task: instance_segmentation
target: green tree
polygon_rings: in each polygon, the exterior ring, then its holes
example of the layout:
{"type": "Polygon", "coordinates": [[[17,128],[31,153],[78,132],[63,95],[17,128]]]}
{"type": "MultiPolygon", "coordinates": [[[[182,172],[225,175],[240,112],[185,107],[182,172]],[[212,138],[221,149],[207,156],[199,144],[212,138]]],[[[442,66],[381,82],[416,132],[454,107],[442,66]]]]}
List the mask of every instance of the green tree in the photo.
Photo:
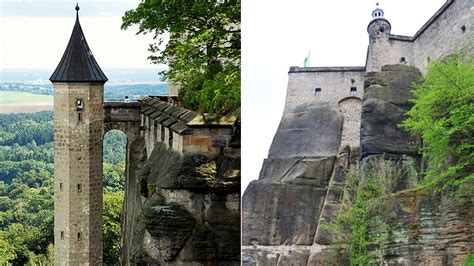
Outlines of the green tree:
{"type": "Polygon", "coordinates": [[[16,257],[14,246],[12,245],[7,241],[3,239],[3,235],[1,231],[0,232],[0,265],[11,265],[8,263],[11,263],[16,257]]]}
{"type": "Polygon", "coordinates": [[[167,64],[170,68],[162,73],[164,78],[180,87],[179,98],[185,107],[203,112],[212,112],[220,114],[225,114],[240,111],[240,50],[241,46],[240,19],[240,1],[230,0],[220,3],[216,1],[154,0],[143,0],[135,10],[127,11],[123,17],[122,29],[126,29],[132,25],[138,24],[139,28],[137,34],[151,33],[157,41],[149,45],[149,51],[153,53],[149,58],[153,64],[167,64]],[[169,32],[169,40],[165,44],[164,34],[169,32]]]}
{"type": "Polygon", "coordinates": [[[431,61],[426,75],[422,83],[415,85],[413,102],[414,106],[408,113],[408,117],[402,125],[412,133],[421,136],[424,144],[422,151],[425,158],[427,158],[429,163],[424,186],[429,187],[434,187],[441,189],[451,186],[458,187],[463,184],[472,183],[474,178],[474,55],[464,52],[460,52],[441,61],[431,61]]]}
{"type": "Polygon", "coordinates": [[[103,223],[103,260],[105,264],[115,264],[118,262],[120,254],[120,244],[121,234],[120,230],[121,226],[120,224],[124,198],[123,192],[107,192],[107,190],[104,194],[103,223]]]}

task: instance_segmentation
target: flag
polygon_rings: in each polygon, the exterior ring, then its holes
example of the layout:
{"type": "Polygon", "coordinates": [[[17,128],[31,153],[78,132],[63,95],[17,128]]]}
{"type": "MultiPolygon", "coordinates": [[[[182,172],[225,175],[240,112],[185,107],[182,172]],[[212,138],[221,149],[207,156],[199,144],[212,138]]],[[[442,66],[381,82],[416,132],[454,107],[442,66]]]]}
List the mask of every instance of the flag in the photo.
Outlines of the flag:
{"type": "Polygon", "coordinates": [[[304,60],[304,67],[309,67],[310,61],[310,51],[311,53],[310,49],[307,56],[304,60]]]}

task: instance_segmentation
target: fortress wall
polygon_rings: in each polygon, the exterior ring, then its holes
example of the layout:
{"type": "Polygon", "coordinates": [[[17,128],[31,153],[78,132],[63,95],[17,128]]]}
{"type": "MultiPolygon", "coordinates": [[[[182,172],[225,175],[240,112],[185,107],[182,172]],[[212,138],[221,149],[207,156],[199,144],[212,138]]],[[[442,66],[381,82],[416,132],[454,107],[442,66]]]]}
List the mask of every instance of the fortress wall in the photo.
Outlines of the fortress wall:
{"type": "Polygon", "coordinates": [[[414,66],[420,69],[423,75],[426,71],[427,58],[436,59],[441,59],[448,55],[452,54],[454,50],[462,44],[467,45],[472,49],[474,48],[474,7],[471,0],[452,0],[447,3],[448,7],[435,19],[431,22],[427,22],[427,27],[422,29],[415,35],[414,50],[414,66]],[[465,25],[465,32],[460,28],[465,25]]]}
{"type": "Polygon", "coordinates": [[[350,87],[357,87],[357,96],[362,98],[363,94],[364,75],[365,73],[363,67],[349,67],[335,68],[331,67],[325,68],[305,68],[291,67],[289,73],[285,112],[292,110],[303,103],[308,104],[317,105],[324,102],[328,102],[335,107],[340,100],[346,97],[350,96],[350,87]],[[320,95],[315,95],[315,88],[321,88],[320,95]],[[351,79],[354,79],[354,84],[351,83],[351,79]]]}
{"type": "Polygon", "coordinates": [[[366,64],[367,66],[367,72],[380,71],[383,65],[392,64],[399,64],[402,57],[406,58],[406,64],[412,65],[415,60],[413,58],[413,43],[408,41],[396,39],[391,37],[387,39],[377,39],[370,42],[369,47],[369,52],[366,64]]]}

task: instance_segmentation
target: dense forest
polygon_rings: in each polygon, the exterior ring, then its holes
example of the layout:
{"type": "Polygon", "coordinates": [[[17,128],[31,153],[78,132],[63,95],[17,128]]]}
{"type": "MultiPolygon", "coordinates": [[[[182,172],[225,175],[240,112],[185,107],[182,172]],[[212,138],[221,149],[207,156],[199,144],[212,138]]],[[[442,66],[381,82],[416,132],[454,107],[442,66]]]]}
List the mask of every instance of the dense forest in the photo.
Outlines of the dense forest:
{"type": "MultiPolygon", "coordinates": [[[[52,263],[53,257],[53,157],[53,132],[52,111],[33,113],[0,115],[0,265],[43,265],[52,263]]],[[[120,218],[123,201],[126,137],[122,132],[112,131],[106,134],[104,142],[104,249],[104,263],[111,264],[118,262],[120,242],[120,218]]]]}
{"type": "MultiPolygon", "coordinates": [[[[126,83],[117,83],[105,84],[104,89],[104,99],[107,101],[116,101],[123,100],[125,96],[128,96],[130,100],[138,100],[139,97],[143,95],[166,95],[168,90],[168,84],[164,83],[148,83],[147,82],[134,84],[126,83]]],[[[0,84],[0,90],[7,91],[27,92],[35,94],[53,95],[53,88],[52,84],[41,84],[30,82],[5,82],[0,84]]]]}

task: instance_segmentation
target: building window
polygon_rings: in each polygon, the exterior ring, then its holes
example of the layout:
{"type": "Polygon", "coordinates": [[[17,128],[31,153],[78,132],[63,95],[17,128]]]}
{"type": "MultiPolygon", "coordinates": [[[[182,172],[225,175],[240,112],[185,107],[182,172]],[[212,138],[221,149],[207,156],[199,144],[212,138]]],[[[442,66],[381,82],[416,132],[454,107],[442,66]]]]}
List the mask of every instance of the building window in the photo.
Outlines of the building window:
{"type": "Polygon", "coordinates": [[[59,185],[60,190],[63,190],[63,184],[62,181],[59,185]]]}
{"type": "Polygon", "coordinates": [[[462,33],[465,33],[466,29],[466,26],[464,25],[461,27],[462,33]]]}
{"type": "Polygon", "coordinates": [[[77,236],[77,240],[82,240],[82,233],[80,232],[78,232],[77,236]]]}
{"type": "Polygon", "coordinates": [[[82,99],[77,99],[76,102],[76,111],[78,112],[82,112],[84,109],[84,103],[82,99]]]}
{"type": "Polygon", "coordinates": [[[382,34],[384,32],[384,28],[382,27],[381,26],[379,30],[382,34]]]}
{"type": "Polygon", "coordinates": [[[82,99],[77,99],[76,102],[76,110],[78,113],[78,121],[81,121],[81,114],[84,110],[84,103],[82,99]]]}
{"type": "Polygon", "coordinates": [[[399,61],[400,61],[400,64],[406,64],[406,58],[405,57],[401,57],[399,61]]]}
{"type": "Polygon", "coordinates": [[[321,88],[315,88],[315,96],[319,96],[321,93],[321,88]]]}
{"type": "Polygon", "coordinates": [[[357,95],[357,88],[355,87],[351,87],[350,90],[350,95],[354,96],[357,95]]]}
{"type": "Polygon", "coordinates": [[[81,192],[82,190],[82,185],[83,184],[79,183],[77,185],[77,192],[81,192]]]}
{"type": "Polygon", "coordinates": [[[61,231],[60,234],[60,239],[64,239],[64,231],[61,231]]]}

